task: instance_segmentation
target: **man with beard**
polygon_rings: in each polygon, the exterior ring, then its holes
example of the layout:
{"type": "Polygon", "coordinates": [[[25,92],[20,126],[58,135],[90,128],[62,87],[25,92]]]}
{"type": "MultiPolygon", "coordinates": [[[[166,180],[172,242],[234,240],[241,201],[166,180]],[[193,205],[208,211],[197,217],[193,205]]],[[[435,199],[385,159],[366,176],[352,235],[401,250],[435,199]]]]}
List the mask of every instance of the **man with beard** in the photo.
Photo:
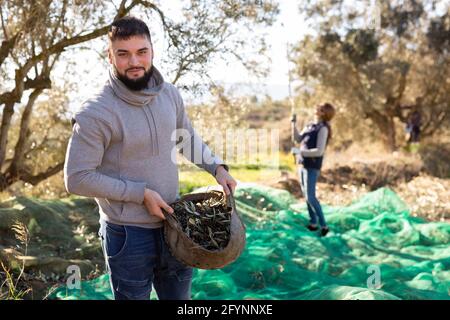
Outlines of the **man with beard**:
{"type": "Polygon", "coordinates": [[[100,234],[107,268],[110,273],[112,291],[115,299],[148,299],[153,285],[160,299],[190,299],[192,269],[177,261],[169,251],[163,237],[163,210],[170,214],[174,211],[168,204],[178,199],[178,170],[176,162],[176,132],[181,130],[184,145],[183,152],[187,158],[214,176],[227,194],[234,191],[236,184],[222,160],[215,156],[196,133],[187,117],[181,95],[175,87],[164,80],[157,68],[152,65],[153,49],[149,29],[143,21],[132,17],[126,17],[113,22],[108,33],[110,70],[108,81],[98,93],[86,101],[79,112],[73,117],[73,132],[68,146],[64,171],[65,186],[69,193],[95,198],[99,206],[100,218],[100,234]]]}

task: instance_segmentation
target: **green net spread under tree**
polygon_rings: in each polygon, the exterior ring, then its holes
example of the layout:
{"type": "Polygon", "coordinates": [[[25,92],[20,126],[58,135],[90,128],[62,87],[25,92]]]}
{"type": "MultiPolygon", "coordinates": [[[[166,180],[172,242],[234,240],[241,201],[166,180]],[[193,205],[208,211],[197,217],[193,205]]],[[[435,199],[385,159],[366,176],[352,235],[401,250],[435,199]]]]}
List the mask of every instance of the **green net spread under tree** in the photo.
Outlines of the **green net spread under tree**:
{"type": "MultiPolygon", "coordinates": [[[[305,204],[294,199],[288,192],[254,184],[245,184],[236,189],[236,205],[247,226],[247,245],[245,251],[236,262],[220,270],[195,270],[192,291],[192,299],[449,299],[450,287],[450,224],[442,222],[427,222],[418,218],[411,217],[404,202],[390,189],[384,188],[367,194],[352,205],[345,207],[322,207],[331,231],[324,239],[304,228],[309,222],[305,204]],[[375,279],[375,270],[379,270],[379,278],[375,279]]],[[[107,275],[105,275],[94,280],[82,282],[82,290],[68,290],[64,287],[59,289],[53,294],[53,298],[78,299],[112,299],[107,275]]],[[[152,291],[152,299],[157,296],[152,291]]]]}

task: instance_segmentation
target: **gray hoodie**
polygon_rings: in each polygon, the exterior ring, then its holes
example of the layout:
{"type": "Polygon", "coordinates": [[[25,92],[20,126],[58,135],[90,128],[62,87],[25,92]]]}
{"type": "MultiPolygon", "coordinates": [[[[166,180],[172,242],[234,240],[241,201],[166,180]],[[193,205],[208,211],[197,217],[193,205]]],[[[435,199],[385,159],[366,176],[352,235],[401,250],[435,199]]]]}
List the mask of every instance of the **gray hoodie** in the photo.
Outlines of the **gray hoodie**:
{"type": "Polygon", "coordinates": [[[153,66],[153,72],[147,89],[136,91],[129,90],[110,70],[109,79],[99,93],[87,100],[73,118],[73,132],[68,145],[64,170],[64,181],[67,192],[88,197],[94,197],[99,206],[101,219],[116,224],[155,228],[162,226],[162,220],[148,213],[143,203],[145,187],[151,189],[159,193],[164,201],[170,204],[179,197],[178,167],[171,154],[176,150],[176,143],[173,134],[176,129],[184,129],[190,139],[183,141],[188,143],[188,153],[183,146],[184,155],[214,176],[218,165],[223,164],[222,160],[214,156],[210,150],[195,132],[186,114],[181,95],[174,86],[164,81],[158,70],[153,66]],[[200,159],[193,159],[195,152],[200,155],[200,159]]]}

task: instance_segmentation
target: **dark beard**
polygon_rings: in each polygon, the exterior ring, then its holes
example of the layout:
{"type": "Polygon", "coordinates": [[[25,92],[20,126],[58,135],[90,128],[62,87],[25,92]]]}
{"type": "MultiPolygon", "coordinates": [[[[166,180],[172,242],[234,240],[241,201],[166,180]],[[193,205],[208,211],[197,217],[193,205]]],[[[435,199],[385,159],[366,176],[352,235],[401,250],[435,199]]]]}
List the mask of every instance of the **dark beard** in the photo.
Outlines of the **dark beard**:
{"type": "Polygon", "coordinates": [[[153,66],[147,71],[145,71],[143,76],[139,78],[135,79],[131,79],[126,76],[126,74],[124,75],[120,74],[114,66],[114,71],[118,79],[122,81],[127,88],[133,91],[139,91],[144,89],[147,88],[148,83],[153,73],[153,66]]]}

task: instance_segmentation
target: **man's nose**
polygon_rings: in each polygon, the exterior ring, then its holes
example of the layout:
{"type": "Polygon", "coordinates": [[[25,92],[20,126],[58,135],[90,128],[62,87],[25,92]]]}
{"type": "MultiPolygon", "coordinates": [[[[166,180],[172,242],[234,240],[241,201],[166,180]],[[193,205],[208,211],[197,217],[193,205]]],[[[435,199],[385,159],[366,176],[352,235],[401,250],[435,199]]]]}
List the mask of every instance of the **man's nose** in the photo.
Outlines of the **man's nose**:
{"type": "Polygon", "coordinates": [[[138,60],[136,56],[137,55],[131,55],[130,59],[129,60],[129,64],[132,66],[138,65],[138,60]]]}

